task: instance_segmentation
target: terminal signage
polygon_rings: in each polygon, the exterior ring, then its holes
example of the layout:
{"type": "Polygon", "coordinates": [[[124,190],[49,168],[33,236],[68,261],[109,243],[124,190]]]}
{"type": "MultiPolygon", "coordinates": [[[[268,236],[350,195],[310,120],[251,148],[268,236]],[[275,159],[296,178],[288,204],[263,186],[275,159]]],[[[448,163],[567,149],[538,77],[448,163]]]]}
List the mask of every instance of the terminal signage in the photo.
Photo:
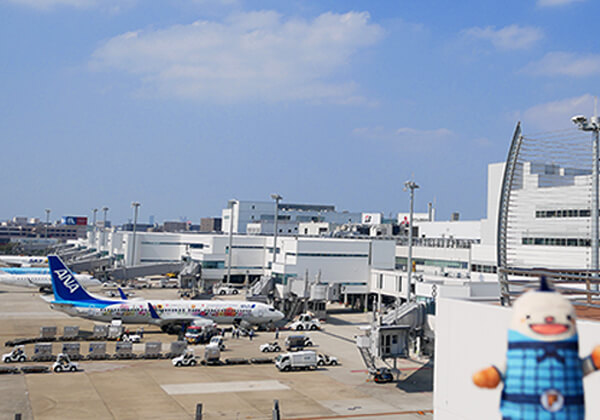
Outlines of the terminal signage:
{"type": "Polygon", "coordinates": [[[374,225],[381,224],[382,220],[382,216],[381,213],[362,213],[362,224],[374,225]]]}
{"type": "Polygon", "coordinates": [[[63,218],[63,224],[68,225],[87,225],[88,221],[87,217],[66,216],[64,217],[63,218]]]}

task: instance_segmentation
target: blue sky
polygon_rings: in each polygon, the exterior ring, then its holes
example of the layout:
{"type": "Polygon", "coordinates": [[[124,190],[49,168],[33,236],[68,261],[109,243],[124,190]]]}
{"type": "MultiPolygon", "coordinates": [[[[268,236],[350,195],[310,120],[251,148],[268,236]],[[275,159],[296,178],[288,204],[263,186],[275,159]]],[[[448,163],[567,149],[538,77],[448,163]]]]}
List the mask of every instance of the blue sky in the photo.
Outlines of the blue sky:
{"type": "Polygon", "coordinates": [[[408,193],[402,191],[402,183],[412,177],[421,186],[416,195],[416,211],[425,211],[428,202],[434,200],[439,220],[446,220],[456,210],[464,220],[485,217],[487,164],[504,160],[516,121],[523,121],[525,133],[569,128],[572,114],[592,114],[600,73],[600,51],[597,27],[600,5],[590,0],[551,0],[487,2],[342,1],[76,0],[0,0],[0,170],[1,220],[17,215],[44,218],[44,208],[52,208],[52,219],[65,215],[90,215],[92,208],[110,207],[109,218],[118,224],[132,218],[131,201],[141,201],[141,221],[154,214],[156,221],[219,216],[228,199],[265,200],[276,191],[288,202],[334,204],[341,210],[393,213],[408,210],[408,193]]]}

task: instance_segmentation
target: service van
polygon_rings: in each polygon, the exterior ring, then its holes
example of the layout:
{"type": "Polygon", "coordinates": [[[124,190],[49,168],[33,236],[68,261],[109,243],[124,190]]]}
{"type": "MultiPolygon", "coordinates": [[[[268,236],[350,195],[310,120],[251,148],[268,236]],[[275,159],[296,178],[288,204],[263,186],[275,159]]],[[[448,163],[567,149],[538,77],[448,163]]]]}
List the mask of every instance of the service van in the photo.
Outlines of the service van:
{"type": "Polygon", "coordinates": [[[290,352],[278,355],[275,361],[275,366],[281,371],[287,371],[301,369],[315,369],[317,366],[317,357],[315,351],[300,351],[296,352],[290,352]]]}

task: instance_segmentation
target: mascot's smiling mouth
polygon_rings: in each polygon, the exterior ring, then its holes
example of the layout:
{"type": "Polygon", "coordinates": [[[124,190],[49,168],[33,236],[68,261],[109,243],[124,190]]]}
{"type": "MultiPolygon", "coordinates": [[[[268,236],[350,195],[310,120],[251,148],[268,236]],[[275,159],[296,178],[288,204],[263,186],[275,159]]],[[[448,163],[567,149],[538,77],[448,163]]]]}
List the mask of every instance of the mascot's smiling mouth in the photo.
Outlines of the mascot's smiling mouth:
{"type": "Polygon", "coordinates": [[[550,323],[546,323],[542,324],[530,324],[530,329],[539,334],[546,335],[555,335],[563,333],[569,330],[569,325],[564,324],[550,323]]]}

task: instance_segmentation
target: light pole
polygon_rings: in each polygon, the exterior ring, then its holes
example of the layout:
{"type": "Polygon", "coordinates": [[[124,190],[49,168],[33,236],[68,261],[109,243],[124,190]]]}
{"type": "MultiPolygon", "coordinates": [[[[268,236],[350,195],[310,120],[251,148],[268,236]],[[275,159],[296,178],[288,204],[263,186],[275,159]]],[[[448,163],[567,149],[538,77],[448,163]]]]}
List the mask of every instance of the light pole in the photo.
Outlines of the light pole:
{"type": "Polygon", "coordinates": [[[275,200],[275,206],[274,225],[274,229],[273,252],[273,256],[271,270],[271,276],[273,276],[273,271],[274,265],[276,261],[277,243],[276,244],[277,239],[278,229],[278,212],[279,202],[283,197],[276,193],[271,195],[271,199],[275,200]]]}
{"type": "Polygon", "coordinates": [[[404,190],[410,190],[410,201],[409,224],[408,251],[407,268],[408,289],[407,294],[408,301],[410,301],[412,284],[411,278],[412,268],[412,250],[413,228],[414,197],[414,190],[420,187],[413,181],[406,181],[404,184],[404,190]]]}
{"type": "Polygon", "coordinates": [[[102,246],[105,247],[107,242],[106,240],[107,232],[106,227],[107,229],[107,213],[109,209],[106,205],[102,208],[103,214],[104,212],[103,219],[103,233],[102,246]]]}
{"type": "Polygon", "coordinates": [[[138,210],[141,205],[139,202],[132,202],[131,204],[134,209],[134,221],[133,225],[132,254],[132,263],[131,265],[133,266],[135,262],[135,258],[136,236],[136,228],[137,222],[138,210]]]}
{"type": "Polygon", "coordinates": [[[95,246],[96,244],[97,239],[96,236],[96,217],[98,210],[99,209],[95,208],[93,209],[92,210],[93,214],[92,231],[92,238],[93,238],[92,242],[92,246],[95,246]]]}
{"type": "Polygon", "coordinates": [[[229,221],[229,233],[228,256],[228,260],[227,269],[226,282],[228,285],[231,281],[231,274],[232,256],[232,252],[233,230],[233,221],[235,202],[233,202],[230,210],[229,221]]]}
{"type": "MultiPolygon", "coordinates": [[[[599,223],[599,143],[600,121],[596,115],[588,120],[584,115],[578,115],[571,118],[573,123],[577,125],[580,130],[592,132],[592,153],[593,157],[592,174],[592,189],[591,212],[591,268],[595,277],[599,276],[599,223]]],[[[600,286],[596,283],[592,285],[592,290],[598,291],[600,286]]]]}
{"type": "Polygon", "coordinates": [[[45,208],[46,218],[46,229],[45,235],[47,239],[48,237],[48,232],[49,220],[51,211],[52,210],[47,208],[46,210],[45,208]]]}

